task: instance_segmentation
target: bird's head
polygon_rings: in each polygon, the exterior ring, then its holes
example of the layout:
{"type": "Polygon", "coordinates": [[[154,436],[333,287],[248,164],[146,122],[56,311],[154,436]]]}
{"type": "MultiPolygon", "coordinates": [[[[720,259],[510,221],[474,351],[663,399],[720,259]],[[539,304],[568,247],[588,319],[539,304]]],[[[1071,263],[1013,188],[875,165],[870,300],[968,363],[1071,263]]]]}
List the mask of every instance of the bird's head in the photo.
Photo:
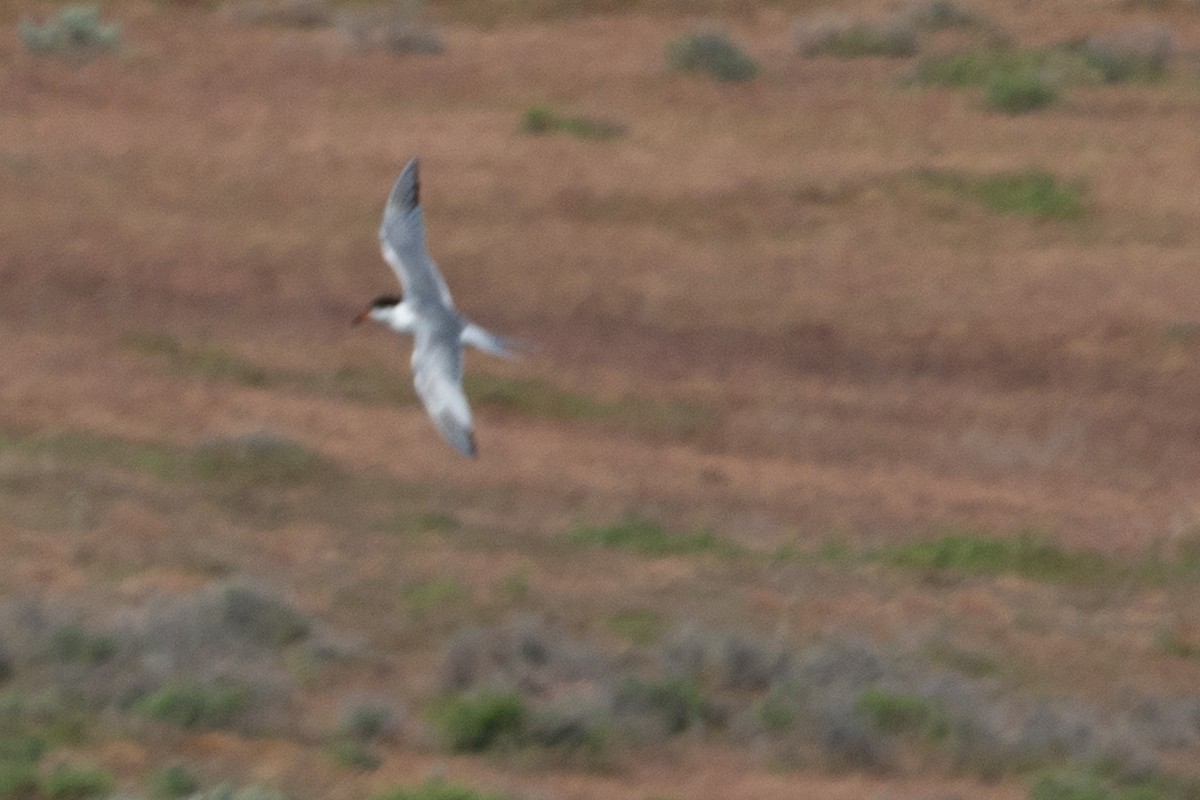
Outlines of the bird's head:
{"type": "Polygon", "coordinates": [[[379,322],[385,322],[393,309],[401,303],[401,297],[393,295],[385,295],[375,299],[372,304],[354,318],[352,323],[356,325],[368,320],[373,320],[379,322]]]}

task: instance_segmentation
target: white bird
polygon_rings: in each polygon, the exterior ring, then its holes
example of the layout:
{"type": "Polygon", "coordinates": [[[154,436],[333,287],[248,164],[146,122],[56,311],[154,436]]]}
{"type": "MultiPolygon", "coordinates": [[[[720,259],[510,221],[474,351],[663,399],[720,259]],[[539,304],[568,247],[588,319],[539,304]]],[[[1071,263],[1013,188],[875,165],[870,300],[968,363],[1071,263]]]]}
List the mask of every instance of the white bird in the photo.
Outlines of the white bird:
{"type": "Polygon", "coordinates": [[[470,408],[462,386],[464,345],[470,345],[489,353],[508,358],[514,357],[512,346],[506,339],[489,332],[462,316],[455,310],[448,287],[426,249],[423,216],[420,204],[419,163],[415,156],[402,170],[388,197],[379,234],[383,257],[395,271],[403,288],[403,296],[381,296],[354,319],[355,324],[371,319],[401,333],[415,336],[411,362],[415,388],[427,412],[444,437],[461,452],[473,458],[478,456],[470,408]]]}

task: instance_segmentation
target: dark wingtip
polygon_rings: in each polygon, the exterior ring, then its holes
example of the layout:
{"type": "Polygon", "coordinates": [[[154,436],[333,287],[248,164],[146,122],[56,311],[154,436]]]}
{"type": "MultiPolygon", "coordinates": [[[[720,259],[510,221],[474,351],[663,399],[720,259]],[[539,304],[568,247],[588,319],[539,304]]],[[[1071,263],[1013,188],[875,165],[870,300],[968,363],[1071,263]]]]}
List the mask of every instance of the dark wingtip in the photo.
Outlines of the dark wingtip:
{"type": "Polygon", "coordinates": [[[475,437],[473,432],[468,434],[469,448],[466,452],[467,456],[473,459],[478,459],[478,450],[475,437]]]}
{"type": "Polygon", "coordinates": [[[412,203],[415,208],[420,205],[420,187],[419,164],[418,158],[414,157],[410,162],[413,169],[413,187],[412,203]]]}
{"type": "Polygon", "coordinates": [[[413,157],[404,167],[393,186],[388,198],[387,207],[389,211],[394,208],[406,212],[420,205],[420,192],[419,161],[417,157],[413,157]]]}

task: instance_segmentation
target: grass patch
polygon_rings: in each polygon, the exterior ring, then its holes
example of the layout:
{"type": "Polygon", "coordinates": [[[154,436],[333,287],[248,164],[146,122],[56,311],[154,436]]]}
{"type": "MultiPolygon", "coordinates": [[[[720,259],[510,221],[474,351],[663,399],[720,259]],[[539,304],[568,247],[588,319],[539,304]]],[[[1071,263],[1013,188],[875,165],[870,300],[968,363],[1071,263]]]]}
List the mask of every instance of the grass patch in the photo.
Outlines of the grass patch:
{"type": "MultiPolygon", "coordinates": [[[[172,371],[194,379],[230,382],[238,385],[345,398],[358,402],[381,404],[412,404],[417,401],[409,378],[401,372],[345,366],[331,373],[310,373],[266,367],[252,363],[218,348],[205,345],[187,346],[168,334],[142,333],[125,337],[119,345],[127,351],[164,361],[172,371]]],[[[562,391],[538,380],[500,378],[477,374],[466,375],[464,386],[474,406],[569,421],[604,423],[644,433],[661,433],[687,438],[715,425],[717,421],[711,410],[685,403],[656,401],[631,396],[612,401],[598,401],[576,392],[562,391]]]]}
{"type": "Polygon", "coordinates": [[[1058,87],[1041,71],[1030,71],[1003,72],[997,73],[989,79],[985,97],[987,107],[1009,114],[1020,114],[1039,110],[1056,102],[1058,98],[1058,87]]]}
{"type": "Polygon", "coordinates": [[[162,444],[131,441],[97,435],[83,431],[69,431],[45,436],[27,437],[10,434],[0,440],[0,451],[7,450],[22,455],[67,466],[84,466],[99,464],[129,471],[145,473],[160,479],[172,478],[179,472],[180,452],[162,444]]]}
{"type": "Polygon", "coordinates": [[[111,774],[104,770],[65,763],[58,766],[42,779],[42,793],[54,800],[87,800],[91,798],[108,796],[114,787],[115,782],[111,774]]]}
{"type": "Polygon", "coordinates": [[[1181,659],[1189,659],[1200,657],[1200,646],[1179,635],[1175,630],[1166,630],[1156,634],[1154,641],[1154,650],[1159,653],[1181,659]]]}
{"type": "Polygon", "coordinates": [[[609,623],[610,630],[635,645],[646,646],[652,644],[662,636],[663,621],[661,615],[651,609],[632,609],[626,611],[622,611],[610,618],[609,623]]]}
{"type": "Polygon", "coordinates": [[[0,451],[9,450],[31,457],[52,460],[66,466],[100,465],[147,474],[162,480],[202,480],[235,484],[239,487],[285,487],[327,480],[339,474],[337,468],[320,454],[286,438],[265,432],[257,432],[242,436],[214,438],[187,450],[157,443],[132,441],[98,435],[83,431],[70,431],[41,437],[9,436],[0,440],[0,451]]]}
{"type": "Polygon", "coordinates": [[[446,698],[433,709],[432,716],[447,748],[453,752],[483,752],[503,742],[517,740],[524,731],[529,712],[523,699],[515,693],[483,690],[470,694],[457,694],[446,698]]]}
{"type": "Polygon", "coordinates": [[[167,722],[186,728],[220,728],[229,726],[249,705],[250,693],[246,688],[235,684],[209,684],[192,681],[182,681],[169,684],[146,696],[134,705],[133,710],[148,717],[167,722]]]}
{"type": "Polygon", "coordinates": [[[444,782],[434,779],[413,788],[397,787],[372,796],[371,800],[514,800],[510,796],[477,791],[468,787],[444,782]]]}
{"type": "Polygon", "coordinates": [[[757,63],[723,32],[706,32],[689,35],[668,44],[666,56],[669,66],[675,70],[703,73],[724,82],[743,82],[751,80],[757,75],[759,68],[757,63]]]}
{"type": "Polygon", "coordinates": [[[627,131],[625,126],[611,121],[576,115],[563,115],[545,105],[536,105],[528,107],[522,117],[520,131],[533,135],[564,134],[583,139],[594,139],[599,140],[615,138],[625,135],[627,131]]]}
{"type": "Polygon", "coordinates": [[[918,177],[926,185],[970,199],[997,213],[1029,216],[1039,220],[1076,220],[1084,214],[1086,185],[1082,180],[1065,181],[1044,170],[1032,169],[990,175],[971,175],[959,172],[941,171],[922,171],[918,177]]]}
{"type": "Polygon", "coordinates": [[[276,378],[267,369],[244,360],[222,349],[208,345],[185,346],[172,336],[165,334],[143,332],[132,334],[123,338],[120,343],[121,348],[133,353],[165,359],[174,370],[190,377],[214,381],[226,381],[253,387],[265,387],[273,384],[276,378]]]}
{"type": "Polygon", "coordinates": [[[199,790],[200,782],[192,772],[182,765],[172,765],[155,771],[150,778],[149,784],[151,795],[158,800],[170,800],[191,795],[199,790]]]}
{"type": "Polygon", "coordinates": [[[337,474],[336,468],[320,454],[288,439],[267,432],[257,432],[241,436],[217,438],[202,443],[193,448],[186,461],[186,471],[191,476],[208,480],[218,480],[237,484],[242,487],[289,486],[319,482],[330,478],[337,474]]]}
{"type": "Polygon", "coordinates": [[[666,531],[658,523],[632,515],[621,521],[604,526],[576,526],[568,535],[569,542],[578,546],[629,550],[641,555],[652,556],[686,555],[710,553],[725,557],[734,557],[745,552],[741,546],[708,530],[690,533],[674,533],[666,531]]]}
{"type": "Polygon", "coordinates": [[[926,656],[933,662],[949,668],[969,677],[976,678],[983,678],[995,675],[1000,671],[1000,666],[997,660],[986,654],[960,648],[942,640],[929,643],[925,650],[926,656]]]}
{"type": "Polygon", "coordinates": [[[7,800],[20,800],[37,797],[40,779],[37,763],[20,760],[0,760],[0,798],[7,800]]]}
{"type": "Polygon", "coordinates": [[[855,705],[857,711],[867,717],[878,730],[891,734],[919,734],[933,739],[944,738],[949,730],[943,713],[935,704],[917,695],[889,691],[877,686],[872,686],[862,692],[855,705]]]}
{"type": "Polygon", "coordinates": [[[1076,46],[1065,48],[1029,48],[1015,49],[983,47],[920,59],[909,81],[910,84],[950,88],[985,88],[998,77],[1030,74],[1053,76],[1057,84],[1066,85],[1096,83],[1099,77],[1076,46]]]}
{"type": "Polygon", "coordinates": [[[1029,800],[1193,800],[1200,795],[1200,785],[1193,780],[1185,780],[1155,772],[1146,772],[1130,777],[1119,777],[1102,768],[1076,768],[1067,767],[1042,772],[1033,779],[1028,794],[1029,800]]]}
{"type": "Polygon", "coordinates": [[[1101,555],[1094,553],[1065,551],[1037,533],[1024,533],[1009,537],[999,537],[973,532],[952,532],[935,539],[919,541],[885,547],[875,555],[877,559],[890,566],[939,572],[951,572],[966,575],[1014,575],[1029,579],[1052,582],[1094,582],[1114,575],[1115,567],[1101,555]]]}
{"type": "Polygon", "coordinates": [[[439,609],[458,605],[468,600],[471,592],[457,579],[446,577],[440,577],[407,584],[401,591],[401,595],[415,613],[423,616],[439,609]]]}
{"type": "Polygon", "coordinates": [[[1049,51],[1038,49],[1012,50],[1000,50],[980,48],[962,52],[925,58],[918,62],[912,78],[913,83],[921,85],[954,88],[986,87],[995,75],[1042,70],[1050,60],[1049,51]]]}

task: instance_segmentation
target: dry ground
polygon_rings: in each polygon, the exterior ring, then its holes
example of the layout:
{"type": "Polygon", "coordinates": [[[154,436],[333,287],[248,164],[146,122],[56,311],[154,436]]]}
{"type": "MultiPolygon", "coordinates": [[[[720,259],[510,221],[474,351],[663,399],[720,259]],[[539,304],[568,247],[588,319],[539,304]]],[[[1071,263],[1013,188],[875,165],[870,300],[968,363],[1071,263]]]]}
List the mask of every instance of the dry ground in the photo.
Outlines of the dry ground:
{"type": "MultiPolygon", "coordinates": [[[[454,529],[402,540],[379,533],[351,501],[326,518],[270,524],[222,517],[177,483],[164,488],[90,462],[80,478],[68,456],[5,456],[12,485],[0,499],[0,587],[8,597],[40,592],[109,606],[200,586],[212,578],[197,562],[268,580],[332,625],[364,633],[391,667],[386,678],[351,675],[325,692],[372,681],[417,703],[434,692],[434,652],[455,624],[527,605],[594,633],[619,609],[649,607],[666,619],[779,633],[800,642],[849,631],[907,643],[936,632],[1014,660],[1015,683],[1105,700],[1124,683],[1166,694],[1195,691],[1200,663],[1155,649],[1162,636],[1200,637],[1196,586],[1049,587],[1015,578],[938,582],[866,567],[747,564],[564,550],[556,543],[572,525],[646,514],[674,530],[709,528],[756,551],[815,547],[833,537],[859,547],[931,537],[948,528],[1005,537],[1033,527],[1062,547],[1129,561],[1187,540],[1200,524],[1200,268],[1199,79],[1189,53],[1200,44],[1200,13],[1182,3],[1155,9],[1101,1],[978,4],[1021,43],[1050,43],[1153,19],[1170,25],[1185,56],[1163,83],[1077,88],[1044,113],[1010,117],[987,111],[975,91],[902,87],[912,61],[799,59],[789,52],[789,27],[804,5],[770,4],[752,12],[671,13],[655,7],[514,21],[474,20],[458,4],[433,5],[447,52],[437,57],[351,52],[338,31],[239,26],[224,12],[127,2],[107,9],[123,22],[127,52],[75,67],[24,53],[14,31],[22,6],[5,5],[0,55],[0,433],[23,440],[64,433],[185,448],[214,437],[267,429],[328,457],[346,471],[402,486],[393,514],[451,514],[454,529]],[[421,154],[429,241],[462,310],[486,326],[539,343],[536,353],[513,365],[471,356],[467,371],[504,384],[626,405],[603,420],[478,403],[479,462],[458,458],[410,399],[345,387],[339,374],[407,376],[407,344],[348,322],[372,296],[394,290],[374,239],[383,197],[401,164],[421,154]],[[1086,214],[1075,222],[997,215],[921,183],[923,168],[994,172],[1035,167],[1087,183],[1086,214]],[[709,19],[722,19],[763,65],[755,82],[728,86],[666,69],[667,42],[709,19]],[[520,133],[521,112],[539,103],[623,122],[629,135],[604,142],[520,133]],[[428,626],[399,599],[403,585],[448,574],[469,588],[467,605],[428,626]],[[528,576],[530,598],[505,600],[502,586],[516,571],[528,576]],[[206,367],[170,351],[208,352],[206,367]]],[[[628,758],[615,776],[560,769],[509,771],[498,760],[446,758],[424,741],[398,743],[374,775],[348,777],[304,743],[207,734],[168,745],[305,796],[349,796],[421,776],[436,761],[453,776],[543,797],[797,797],[916,797],[932,792],[1022,797],[1020,776],[991,787],[934,774],[871,777],[773,771],[764,758],[719,742],[691,742],[664,757],[628,758]]],[[[94,745],[92,755],[134,782],[165,750],[136,740],[94,745]]]]}

